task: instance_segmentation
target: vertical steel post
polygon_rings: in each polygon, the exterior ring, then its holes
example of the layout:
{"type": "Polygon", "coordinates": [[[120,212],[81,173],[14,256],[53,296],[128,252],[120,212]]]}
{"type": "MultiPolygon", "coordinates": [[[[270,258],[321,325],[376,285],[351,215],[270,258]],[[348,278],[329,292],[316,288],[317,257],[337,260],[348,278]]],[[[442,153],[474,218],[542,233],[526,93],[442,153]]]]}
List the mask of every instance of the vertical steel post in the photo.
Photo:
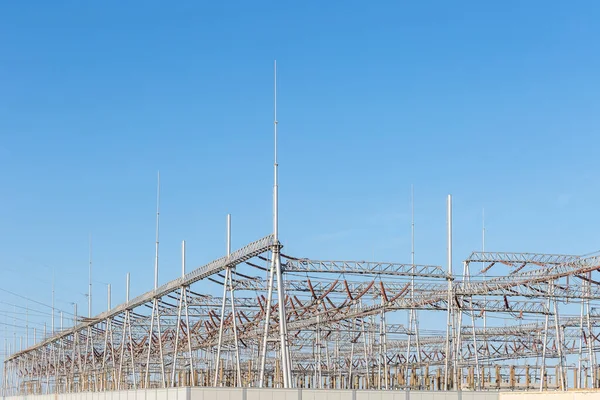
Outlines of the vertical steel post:
{"type": "Polygon", "coordinates": [[[158,306],[158,299],[155,297],[156,307],[157,327],[158,331],[158,335],[159,351],[161,371],[162,383],[162,388],[166,388],[165,364],[164,357],[162,336],[162,332],[160,320],[161,319],[160,310],[158,306]]]}
{"type": "Polygon", "coordinates": [[[186,265],[186,244],[184,239],[182,242],[182,262],[181,269],[182,267],[181,273],[182,273],[181,277],[183,278],[185,277],[186,265]]]}
{"type": "Polygon", "coordinates": [[[219,332],[217,348],[215,368],[215,372],[213,382],[213,386],[217,388],[219,381],[219,371],[222,341],[224,326],[224,317],[227,295],[227,289],[228,281],[230,274],[230,268],[226,268],[225,275],[225,279],[223,283],[223,293],[221,309],[219,327],[219,332]]]}
{"type": "Polygon", "coordinates": [[[278,233],[278,172],[277,149],[277,129],[278,125],[277,116],[277,66],[275,60],[274,65],[274,173],[273,208],[273,229],[274,243],[272,253],[272,261],[277,277],[278,303],[279,316],[280,340],[282,364],[282,369],[284,381],[284,387],[287,388],[291,387],[291,366],[289,350],[287,339],[287,323],[285,306],[286,305],[280,256],[280,245],[278,233]]]}
{"type": "Polygon", "coordinates": [[[194,368],[192,348],[191,341],[191,332],[190,325],[188,308],[187,293],[187,286],[185,289],[185,294],[184,298],[185,304],[186,324],[187,328],[187,336],[188,346],[189,358],[190,376],[190,380],[191,386],[195,386],[194,368]]]}
{"type": "Polygon", "coordinates": [[[155,245],[155,255],[154,278],[154,289],[158,289],[158,279],[159,257],[159,227],[160,205],[160,171],[158,171],[157,176],[157,197],[156,220],[155,245]]]}
{"type": "Polygon", "coordinates": [[[52,335],[54,334],[55,330],[55,278],[54,269],[53,267],[52,274],[52,310],[51,329],[52,335]]]}
{"type": "MultiPolygon", "coordinates": [[[[233,323],[234,343],[236,362],[236,372],[237,382],[236,387],[242,387],[240,356],[238,339],[237,322],[237,317],[235,309],[235,301],[234,288],[233,284],[232,275],[233,271],[231,271],[229,275],[229,288],[231,300],[232,319],[233,323]]],[[[227,214],[227,257],[230,257],[231,253],[231,214],[227,214]]]]}
{"type": "Polygon", "coordinates": [[[452,267],[452,199],[451,195],[448,195],[447,200],[447,254],[448,276],[447,278],[448,282],[447,305],[447,332],[446,330],[445,363],[444,390],[448,390],[450,361],[452,357],[451,353],[452,351],[450,341],[450,337],[452,333],[452,280],[453,276],[452,267]]]}
{"type": "Polygon", "coordinates": [[[547,345],[547,341],[549,326],[550,303],[551,299],[551,285],[549,282],[547,302],[545,316],[544,330],[541,366],[540,381],[540,391],[543,391],[544,387],[544,382],[546,371],[546,359],[547,345]]]}
{"type": "MultiPolygon", "coordinates": [[[[586,322],[588,330],[588,334],[590,338],[587,345],[588,349],[589,357],[589,369],[592,386],[592,388],[597,388],[596,379],[596,367],[595,354],[591,340],[593,333],[593,326],[591,322],[590,315],[592,311],[589,298],[586,301],[586,322]]],[[[588,279],[587,286],[587,291],[588,297],[591,296],[591,270],[587,275],[588,279]]]]}
{"type": "Polygon", "coordinates": [[[266,312],[264,326],[264,331],[262,345],[262,349],[260,369],[259,376],[259,383],[258,388],[264,388],[264,380],[266,361],[268,338],[270,320],[271,312],[272,298],[274,278],[275,273],[273,264],[271,264],[268,281],[267,297],[266,302],[266,312]]]}
{"type": "MultiPolygon", "coordinates": [[[[565,370],[563,350],[564,345],[560,327],[559,322],[559,315],[558,306],[556,298],[553,299],[554,309],[555,328],[556,334],[556,344],[558,352],[559,362],[559,367],[556,371],[560,370],[560,381],[563,391],[567,390],[566,386],[565,377],[565,370]]],[[[554,298],[554,283],[552,283],[552,295],[554,298]]]]}
{"type": "Polygon", "coordinates": [[[89,280],[88,285],[89,283],[88,292],[88,318],[92,318],[92,236],[90,232],[89,239],[89,271],[88,276],[89,274],[89,280]]]}
{"type": "Polygon", "coordinates": [[[171,387],[175,387],[175,378],[177,361],[179,338],[181,322],[182,307],[183,305],[184,287],[182,287],[180,292],[180,296],[178,309],[176,329],[175,336],[175,343],[173,353],[173,358],[171,378],[171,387]]]}

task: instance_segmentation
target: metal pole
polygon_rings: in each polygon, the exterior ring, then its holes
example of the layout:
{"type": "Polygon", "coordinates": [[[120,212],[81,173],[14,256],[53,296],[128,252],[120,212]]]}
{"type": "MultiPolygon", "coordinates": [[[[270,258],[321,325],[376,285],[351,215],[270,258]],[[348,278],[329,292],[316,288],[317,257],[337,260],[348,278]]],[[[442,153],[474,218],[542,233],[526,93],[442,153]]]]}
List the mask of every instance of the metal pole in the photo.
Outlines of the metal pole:
{"type": "Polygon", "coordinates": [[[228,258],[229,257],[231,253],[231,214],[227,214],[227,245],[226,250],[228,258]]]}
{"type": "MultiPolygon", "coordinates": [[[[555,339],[558,352],[559,361],[560,379],[562,390],[565,391],[567,390],[566,386],[565,377],[564,362],[563,347],[564,345],[559,324],[559,316],[558,305],[555,297],[553,300],[554,307],[554,311],[555,327],[556,335],[555,339]]],[[[552,290],[552,295],[554,298],[554,281],[551,286],[552,290]]]]}
{"type": "Polygon", "coordinates": [[[158,300],[159,299],[155,298],[156,308],[157,324],[158,334],[159,352],[161,363],[161,368],[162,384],[163,388],[166,388],[165,363],[163,349],[162,331],[161,327],[160,318],[161,318],[160,314],[160,310],[158,304],[158,300]]]}
{"type": "Polygon", "coordinates": [[[194,368],[193,359],[191,340],[190,325],[188,308],[187,293],[187,286],[184,292],[185,296],[184,297],[185,305],[186,323],[187,335],[186,333],[188,344],[189,359],[190,375],[190,380],[191,386],[195,386],[194,368]]]}
{"type": "Polygon", "coordinates": [[[54,269],[53,267],[52,274],[52,311],[51,330],[52,334],[54,334],[55,328],[55,276],[54,269]]]}
{"type": "Polygon", "coordinates": [[[217,350],[215,368],[215,372],[213,382],[213,386],[217,388],[218,382],[219,368],[221,352],[222,341],[224,325],[224,315],[226,303],[227,293],[227,287],[228,281],[230,274],[230,268],[226,268],[225,279],[223,285],[223,294],[221,310],[219,326],[219,332],[217,350]]]}
{"type": "Polygon", "coordinates": [[[284,380],[284,388],[290,388],[290,378],[289,363],[288,359],[289,355],[287,341],[286,322],[285,299],[285,295],[283,291],[283,285],[280,260],[279,248],[277,246],[277,250],[273,252],[273,261],[277,275],[278,305],[280,336],[280,340],[282,363],[282,369],[284,380]]]}
{"type": "MultiPolygon", "coordinates": [[[[582,388],[583,377],[582,374],[582,366],[584,335],[584,305],[584,301],[582,298],[580,308],[580,315],[579,338],[578,363],[577,371],[578,381],[573,383],[576,385],[576,388],[582,388]]],[[[585,281],[582,281],[582,289],[586,288],[585,287],[585,281]]],[[[583,295],[584,290],[582,290],[583,295]]]]}
{"type": "Polygon", "coordinates": [[[153,303],[151,318],[150,328],[148,338],[149,338],[148,343],[148,349],[146,363],[144,383],[144,388],[149,388],[149,377],[150,361],[154,331],[154,316],[157,304],[156,299],[153,303]]]}
{"type": "MultiPolygon", "coordinates": [[[[484,335],[483,339],[485,352],[486,355],[489,355],[489,349],[487,337],[486,332],[487,334],[487,310],[484,309],[482,312],[483,314],[483,329],[484,335]]],[[[485,236],[486,232],[485,225],[485,211],[486,210],[482,209],[482,253],[485,252],[485,236]]],[[[485,382],[485,373],[484,369],[482,375],[482,379],[479,383],[483,385],[485,382]]],[[[483,279],[487,281],[487,272],[483,272],[483,279]]],[[[484,304],[487,304],[487,295],[484,295],[484,304]]],[[[487,271],[485,264],[484,265],[484,271],[487,271]]],[[[482,367],[486,366],[484,361],[484,363],[482,367]]]]}
{"type": "MultiPolygon", "coordinates": [[[[473,385],[473,390],[481,389],[481,374],[479,362],[478,351],[478,346],[475,326],[476,322],[475,311],[474,313],[472,297],[471,295],[470,307],[471,309],[472,332],[474,349],[475,363],[475,367],[477,383],[473,385]]],[[[465,261],[464,266],[466,274],[465,280],[470,283],[470,269],[469,264],[465,261]]]]}
{"type": "Polygon", "coordinates": [[[185,289],[183,286],[181,290],[178,309],[176,329],[175,336],[175,344],[173,353],[173,357],[171,379],[171,387],[175,387],[175,379],[177,362],[177,358],[179,339],[179,335],[181,323],[181,318],[183,302],[183,298],[185,289]]]}
{"type": "MultiPolygon", "coordinates": [[[[389,389],[388,378],[388,372],[387,349],[387,328],[386,321],[385,308],[383,306],[381,316],[382,338],[381,336],[382,344],[382,356],[384,379],[384,387],[386,390],[389,389]]],[[[385,301],[382,295],[382,304],[385,301]]],[[[408,359],[407,364],[408,366],[408,359]]]]}
{"type": "Polygon", "coordinates": [[[159,243],[159,232],[160,198],[160,171],[157,174],[157,197],[156,220],[156,230],[155,253],[155,257],[154,280],[154,288],[157,289],[158,285],[158,275],[159,243]]]}
{"type": "MultiPolygon", "coordinates": [[[[351,346],[349,362],[348,377],[348,389],[354,389],[352,377],[353,371],[354,346],[355,342],[353,339],[351,342],[351,346]]],[[[352,318],[352,330],[357,329],[356,318],[352,318]]]]}
{"type": "Polygon", "coordinates": [[[90,232],[89,239],[89,277],[88,298],[88,317],[91,318],[92,316],[92,236],[90,232]]]}
{"type": "Polygon", "coordinates": [[[238,339],[237,324],[236,320],[237,318],[235,310],[234,293],[232,281],[232,275],[230,272],[229,277],[230,291],[232,311],[233,324],[234,338],[234,344],[236,356],[237,385],[238,388],[242,386],[241,376],[241,372],[240,357],[238,339]]]}
{"type": "MultiPolygon", "coordinates": [[[[589,366],[592,388],[596,388],[596,364],[594,355],[595,355],[591,341],[587,344],[589,356],[589,366]]],[[[590,318],[591,310],[589,297],[586,301],[586,322],[588,330],[588,334],[591,339],[593,333],[593,329],[590,318]]],[[[588,297],[591,296],[591,281],[587,281],[587,291],[588,297]]],[[[591,270],[587,275],[588,279],[591,279],[591,270]]]]}
{"type": "Polygon", "coordinates": [[[448,195],[447,200],[447,253],[448,275],[447,312],[447,321],[446,344],[445,349],[446,353],[445,358],[445,373],[444,380],[445,390],[449,389],[448,385],[449,381],[449,371],[451,355],[450,337],[452,328],[452,273],[452,199],[451,195],[448,195]]]}
{"type": "Polygon", "coordinates": [[[26,301],[26,335],[25,346],[28,347],[29,345],[29,322],[28,324],[29,318],[29,313],[28,302],[28,298],[26,301]]]}
{"type": "Polygon", "coordinates": [[[545,364],[546,360],[547,342],[549,323],[550,306],[550,302],[551,290],[549,285],[548,291],[548,295],[546,308],[544,330],[544,335],[542,353],[541,367],[540,380],[540,391],[543,391],[544,385],[545,374],[546,366],[545,364]]]}
{"type": "Polygon", "coordinates": [[[273,286],[273,282],[275,273],[273,264],[271,264],[268,281],[266,312],[265,320],[264,325],[264,333],[263,337],[262,346],[261,362],[259,376],[259,383],[258,387],[263,389],[264,385],[264,380],[266,360],[268,335],[271,311],[272,298],[273,286]]]}
{"type": "Polygon", "coordinates": [[[275,60],[274,65],[274,180],[273,203],[273,229],[274,243],[272,255],[272,260],[277,276],[278,301],[281,355],[282,359],[282,369],[284,381],[284,387],[287,388],[291,387],[291,364],[289,358],[289,349],[287,341],[287,325],[285,305],[285,295],[283,291],[283,280],[281,268],[280,253],[280,245],[278,235],[278,173],[277,150],[277,128],[278,124],[277,117],[277,66],[275,60]]]}
{"type": "Polygon", "coordinates": [[[185,246],[186,244],[184,239],[182,242],[182,278],[185,277],[186,265],[186,250],[185,246]]]}
{"type": "Polygon", "coordinates": [[[322,368],[321,346],[321,341],[320,318],[320,314],[321,310],[317,309],[317,314],[316,319],[317,323],[316,330],[316,336],[317,358],[317,373],[318,371],[317,377],[318,381],[317,384],[317,388],[320,389],[322,388],[322,368]]]}
{"type": "MultiPolygon", "coordinates": [[[[361,326],[363,338],[363,348],[366,368],[366,385],[365,389],[369,389],[370,387],[370,379],[369,362],[368,343],[367,334],[365,331],[365,324],[364,317],[363,317],[359,320],[361,320],[361,326]]],[[[359,302],[360,308],[362,308],[362,299],[360,299],[359,302]]]]}
{"type": "MultiPolygon", "coordinates": [[[[231,304],[233,323],[234,342],[235,352],[236,359],[237,387],[242,387],[240,358],[238,338],[237,323],[237,317],[235,309],[235,302],[234,289],[232,281],[232,275],[233,271],[228,267],[229,271],[229,287],[231,300],[231,304]]],[[[230,257],[231,253],[231,214],[227,214],[227,257],[230,257]]],[[[224,284],[227,285],[227,280],[224,284]]]]}

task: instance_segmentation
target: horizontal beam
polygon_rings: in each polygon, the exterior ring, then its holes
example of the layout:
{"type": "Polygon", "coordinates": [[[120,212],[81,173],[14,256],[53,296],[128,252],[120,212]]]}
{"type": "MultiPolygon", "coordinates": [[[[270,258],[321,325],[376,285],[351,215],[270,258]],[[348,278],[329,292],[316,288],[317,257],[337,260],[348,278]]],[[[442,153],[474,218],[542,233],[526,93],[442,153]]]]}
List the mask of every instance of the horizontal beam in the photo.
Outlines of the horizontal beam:
{"type": "Polygon", "coordinates": [[[285,272],[320,273],[342,273],[346,274],[369,275],[407,276],[437,278],[446,279],[448,274],[441,266],[404,264],[398,263],[361,261],[341,261],[321,260],[299,259],[285,256],[287,259],[283,266],[285,272]]]}
{"type": "Polygon", "coordinates": [[[121,304],[92,318],[87,319],[83,322],[71,328],[60,332],[24,350],[15,353],[5,360],[8,361],[17,358],[21,355],[30,351],[43,347],[52,342],[56,341],[97,324],[107,319],[112,318],[128,310],[130,310],[149,302],[156,298],[159,298],[171,293],[184,286],[188,286],[200,280],[212,275],[223,271],[228,267],[233,267],[258,255],[267,251],[275,244],[273,235],[269,235],[235,251],[228,256],[222,257],[194,270],[182,277],[171,281],[151,291],[145,293],[127,302],[121,304]]]}

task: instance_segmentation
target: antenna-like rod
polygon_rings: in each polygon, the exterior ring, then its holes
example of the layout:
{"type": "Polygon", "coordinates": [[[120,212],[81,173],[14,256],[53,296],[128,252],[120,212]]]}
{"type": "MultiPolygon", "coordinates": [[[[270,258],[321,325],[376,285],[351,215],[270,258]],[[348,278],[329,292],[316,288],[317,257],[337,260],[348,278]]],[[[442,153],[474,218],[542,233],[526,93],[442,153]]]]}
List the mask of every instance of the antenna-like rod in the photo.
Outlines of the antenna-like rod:
{"type": "Polygon", "coordinates": [[[89,277],[88,298],[88,317],[91,318],[92,316],[92,235],[90,232],[89,237],[89,277]]]}
{"type": "Polygon", "coordinates": [[[448,194],[447,201],[447,260],[448,276],[452,276],[453,272],[452,259],[452,196],[448,194]]]}
{"type": "Polygon", "coordinates": [[[185,246],[186,244],[184,239],[182,242],[182,249],[181,247],[182,255],[182,266],[181,264],[182,279],[185,275],[186,269],[186,251],[185,246]]]}
{"type": "Polygon", "coordinates": [[[452,265],[452,199],[451,195],[448,195],[447,200],[447,264],[448,262],[447,269],[448,290],[447,297],[447,324],[445,348],[446,358],[445,356],[444,379],[444,390],[449,390],[450,376],[450,361],[452,357],[452,350],[450,345],[452,332],[452,277],[453,272],[452,265]]]}
{"type": "Polygon", "coordinates": [[[277,149],[277,127],[278,123],[277,118],[277,65],[275,59],[274,64],[274,181],[273,204],[273,231],[274,239],[277,244],[278,241],[278,172],[277,149]]]}
{"type": "Polygon", "coordinates": [[[160,173],[158,170],[157,177],[157,198],[156,221],[156,232],[155,253],[155,257],[154,280],[154,287],[156,290],[158,286],[158,282],[159,248],[159,219],[160,211],[159,213],[160,207],[160,173]]]}
{"type": "Polygon", "coordinates": [[[483,207],[482,212],[482,252],[485,252],[485,232],[486,234],[485,225],[485,210],[483,207]]]}
{"type": "Polygon", "coordinates": [[[51,327],[52,335],[54,334],[55,330],[55,271],[53,266],[52,273],[52,312],[51,327]]]}
{"type": "Polygon", "coordinates": [[[228,257],[230,256],[231,250],[231,214],[227,214],[227,242],[226,252],[228,257]]]}
{"type": "Polygon", "coordinates": [[[411,184],[411,263],[414,267],[415,261],[415,240],[414,235],[415,231],[414,210],[414,185],[411,184]]]}

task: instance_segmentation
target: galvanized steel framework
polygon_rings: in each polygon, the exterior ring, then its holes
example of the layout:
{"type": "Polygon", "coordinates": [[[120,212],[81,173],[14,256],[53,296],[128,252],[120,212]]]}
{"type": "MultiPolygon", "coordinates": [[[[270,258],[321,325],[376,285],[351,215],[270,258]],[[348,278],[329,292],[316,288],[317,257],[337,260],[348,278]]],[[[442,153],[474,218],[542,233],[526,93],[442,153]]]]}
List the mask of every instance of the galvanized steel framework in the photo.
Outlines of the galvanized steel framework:
{"type": "Polygon", "coordinates": [[[7,394],[79,392],[179,386],[239,386],[390,389],[405,388],[433,390],[507,388],[537,390],[541,388],[598,387],[597,353],[600,348],[600,317],[596,308],[600,299],[600,283],[595,276],[600,266],[600,256],[585,257],[539,254],[474,252],[464,261],[463,274],[449,275],[445,269],[436,266],[358,261],[312,260],[281,255],[282,270],[287,279],[275,285],[271,269],[275,245],[282,247],[271,234],[164,285],[50,337],[6,358],[4,386],[7,394]],[[423,322],[448,317],[449,329],[414,329],[397,322],[409,310],[423,322]],[[223,299],[201,294],[208,280],[224,286],[223,299]],[[494,326],[482,323],[484,316],[509,316],[515,323],[494,326]],[[280,301],[267,295],[281,290],[286,312],[283,324],[279,317],[280,301]],[[286,382],[281,350],[289,347],[290,377],[286,382]],[[501,276],[484,277],[500,265],[509,271],[501,276]]]}

